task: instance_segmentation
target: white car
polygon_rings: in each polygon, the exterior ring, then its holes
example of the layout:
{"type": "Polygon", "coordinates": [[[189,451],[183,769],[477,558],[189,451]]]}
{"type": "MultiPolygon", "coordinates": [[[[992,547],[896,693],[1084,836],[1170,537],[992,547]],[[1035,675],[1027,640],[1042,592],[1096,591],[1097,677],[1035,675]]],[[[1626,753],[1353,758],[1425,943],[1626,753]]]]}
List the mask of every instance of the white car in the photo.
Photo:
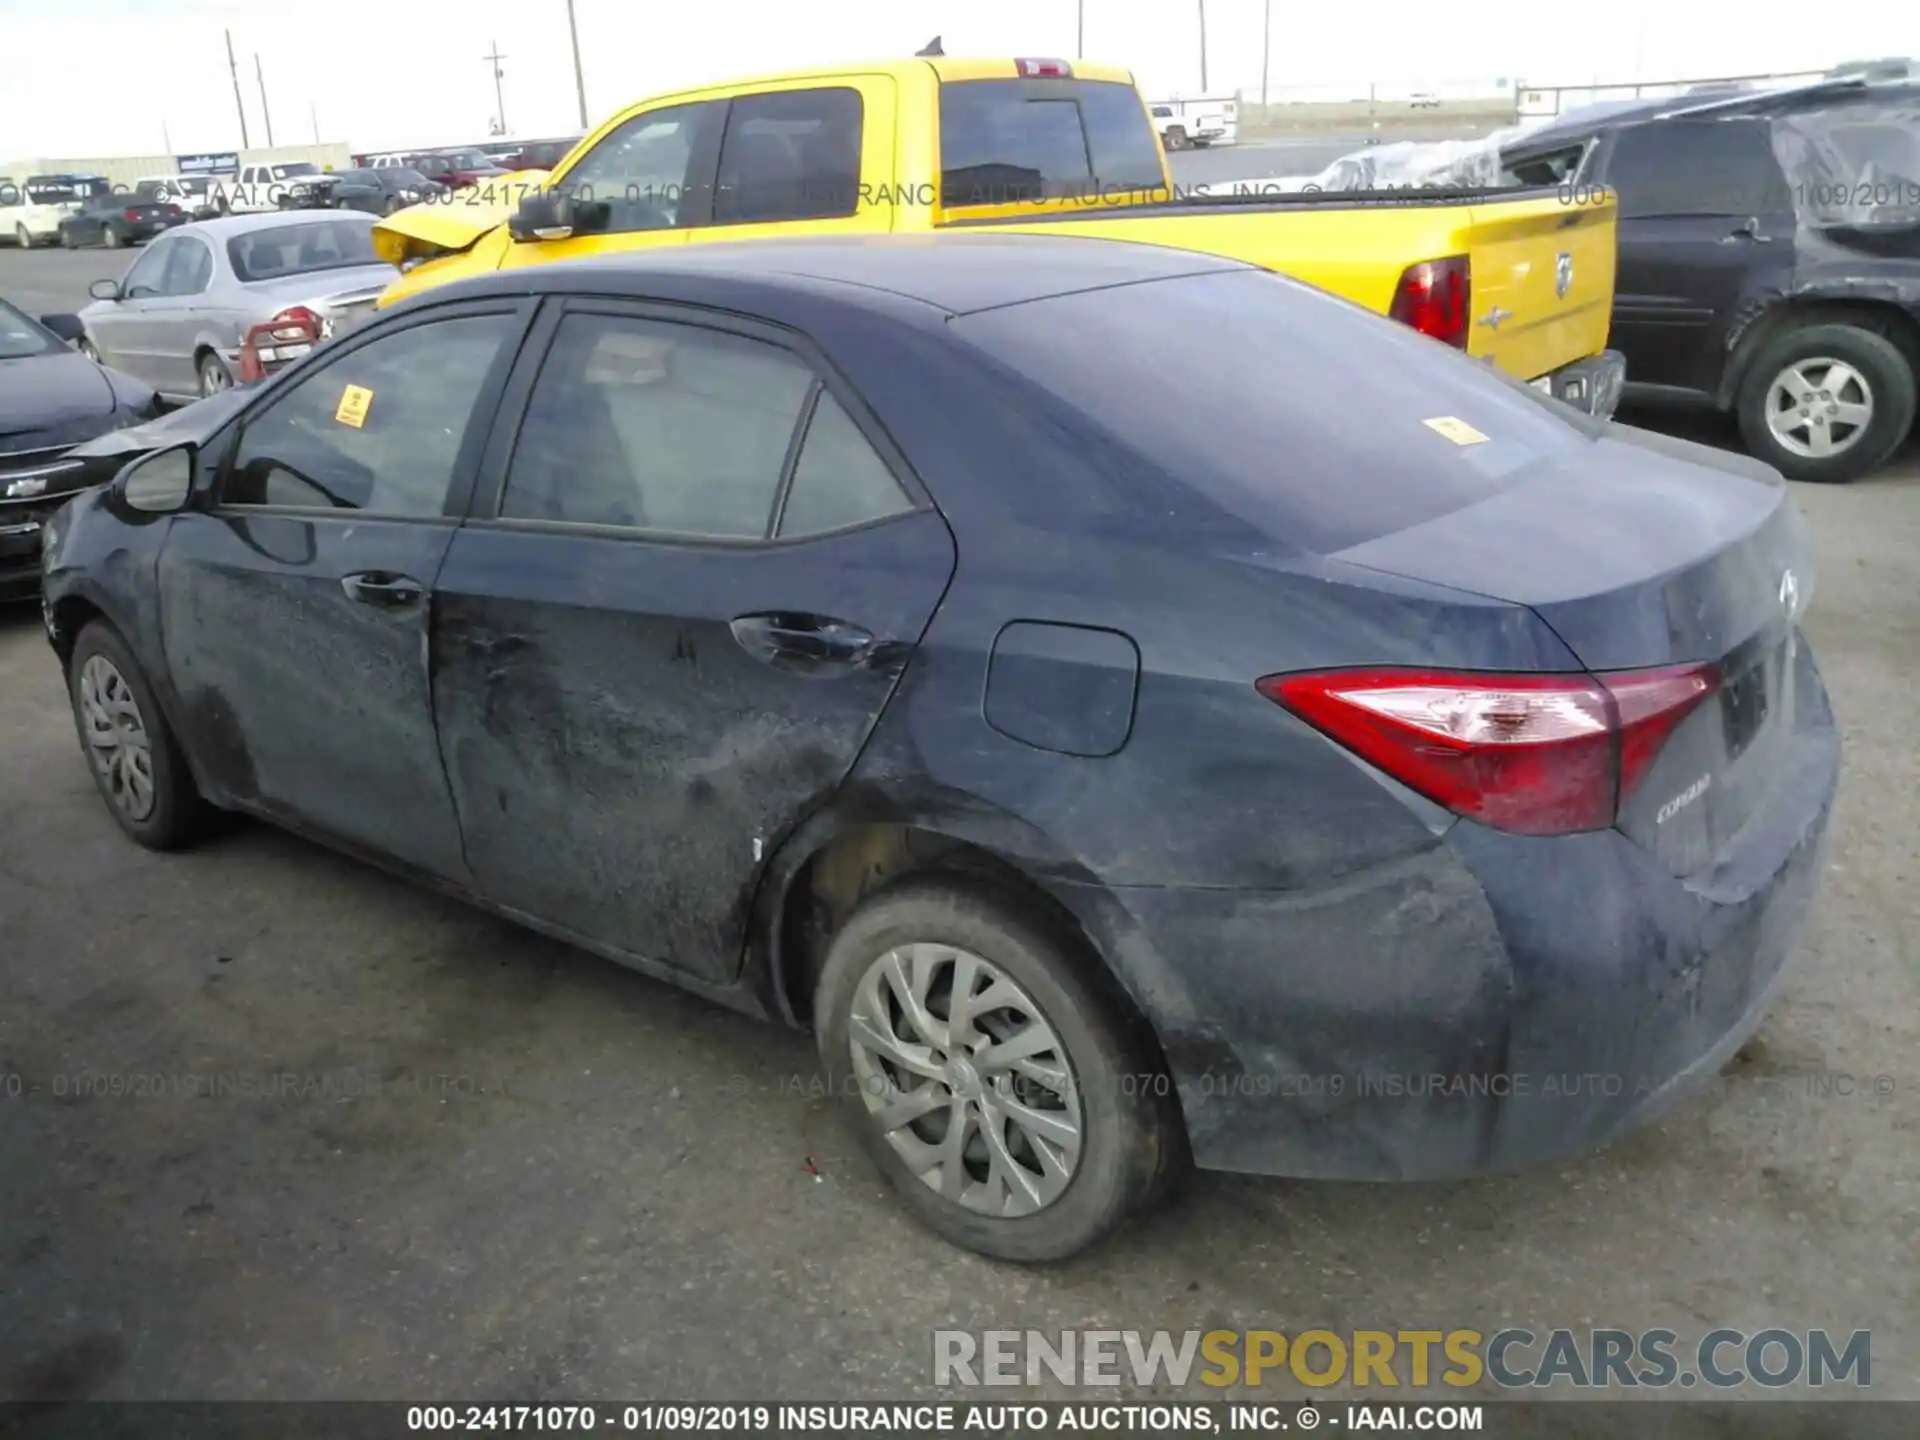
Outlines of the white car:
{"type": "Polygon", "coordinates": [[[110,188],[103,176],[56,174],[28,176],[23,182],[0,181],[0,240],[25,248],[58,242],[61,219],[78,212],[85,198],[110,188]]]}
{"type": "Polygon", "coordinates": [[[1191,102],[1163,102],[1149,105],[1153,125],[1167,151],[1175,151],[1229,142],[1235,137],[1236,121],[1222,109],[1198,106],[1191,102]]]}
{"type": "Polygon", "coordinates": [[[322,175],[321,167],[311,162],[282,162],[269,164],[250,164],[242,167],[235,178],[217,180],[213,193],[216,207],[230,214],[267,213],[291,207],[297,187],[304,178],[322,175]]]}
{"type": "Polygon", "coordinates": [[[168,174],[141,177],[135,184],[134,193],[158,203],[178,204],[193,220],[211,218],[221,212],[214,198],[214,190],[219,181],[210,175],[168,174]]]}

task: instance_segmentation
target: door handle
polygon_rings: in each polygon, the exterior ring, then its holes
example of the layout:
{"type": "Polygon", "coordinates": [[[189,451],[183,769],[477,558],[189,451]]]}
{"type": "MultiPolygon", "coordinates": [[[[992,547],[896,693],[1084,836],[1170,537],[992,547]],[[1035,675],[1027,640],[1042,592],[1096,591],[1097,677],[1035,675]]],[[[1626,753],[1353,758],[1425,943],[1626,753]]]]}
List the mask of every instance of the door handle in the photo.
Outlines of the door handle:
{"type": "Polygon", "coordinates": [[[351,574],[342,578],[341,585],[347,596],[355,602],[383,608],[400,608],[418,603],[425,595],[425,586],[411,577],[394,572],[376,570],[351,574]]]}
{"type": "Polygon", "coordinates": [[[837,619],[817,615],[776,612],[739,616],[729,626],[737,641],[753,657],[776,667],[800,673],[821,675],[844,673],[865,665],[879,647],[876,637],[864,628],[837,619]]]}

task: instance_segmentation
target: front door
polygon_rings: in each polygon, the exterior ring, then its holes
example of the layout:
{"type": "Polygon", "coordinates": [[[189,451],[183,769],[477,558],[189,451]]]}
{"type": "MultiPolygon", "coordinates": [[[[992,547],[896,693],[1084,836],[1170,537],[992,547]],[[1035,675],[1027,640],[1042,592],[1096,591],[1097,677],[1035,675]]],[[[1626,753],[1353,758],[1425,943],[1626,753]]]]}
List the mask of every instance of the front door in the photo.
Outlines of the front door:
{"type": "Polygon", "coordinates": [[[496,434],[468,524],[457,533],[436,588],[434,697],[443,753],[477,889],[493,901],[617,950],[721,982],[738,973],[742,917],[766,858],[847,775],[930,618],[954,566],[952,538],[850,395],[787,346],[748,326],[670,322],[635,306],[577,301],[541,325],[510,394],[539,366],[517,435],[496,434]]]}
{"type": "Polygon", "coordinates": [[[465,880],[460,841],[434,735],[428,648],[431,596],[526,311],[510,301],[439,309],[342,345],[326,363],[271,391],[243,419],[208,509],[176,516],[160,559],[159,590],[165,650],[198,757],[221,791],[287,822],[309,827],[444,879],[465,880]]]}
{"type": "Polygon", "coordinates": [[[164,295],[167,266],[179,241],[178,237],[162,237],[145,248],[120,279],[120,297],[88,315],[89,332],[103,363],[157,388],[163,388],[164,365],[159,349],[159,332],[151,312],[153,303],[164,295]]]}

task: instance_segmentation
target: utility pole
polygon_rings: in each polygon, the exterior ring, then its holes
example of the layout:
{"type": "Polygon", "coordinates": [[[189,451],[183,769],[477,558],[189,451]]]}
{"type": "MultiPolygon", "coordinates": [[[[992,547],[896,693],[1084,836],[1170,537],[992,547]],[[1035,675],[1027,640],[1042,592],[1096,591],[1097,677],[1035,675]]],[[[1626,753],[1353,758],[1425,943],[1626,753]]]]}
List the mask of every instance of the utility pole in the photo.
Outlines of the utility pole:
{"type": "Polygon", "coordinates": [[[1199,0],[1200,71],[1200,89],[1203,97],[1208,90],[1207,67],[1206,18],[1205,0],[1199,0]]]}
{"type": "Polygon", "coordinates": [[[310,102],[310,116],[314,142],[316,146],[321,143],[320,134],[317,118],[317,102],[310,102]]]}
{"type": "Polygon", "coordinates": [[[1077,22],[1076,59],[1084,59],[1084,22],[1085,0],[1078,0],[1077,11],[1077,22]]]}
{"type": "Polygon", "coordinates": [[[497,41],[492,41],[490,54],[482,57],[490,62],[496,91],[496,116],[499,129],[498,133],[503,136],[507,135],[502,87],[503,74],[499,62],[506,57],[498,52],[497,41]]]}
{"type": "Polygon", "coordinates": [[[170,134],[167,123],[163,117],[162,121],[163,137],[163,146],[166,153],[171,156],[173,152],[170,138],[170,134]]]}
{"type": "Polygon", "coordinates": [[[574,0],[567,0],[567,10],[578,103],[579,124],[583,132],[590,128],[575,13],[574,0]]]}
{"type": "Polygon", "coordinates": [[[1261,103],[1263,111],[1267,108],[1269,101],[1269,73],[1271,49],[1271,0],[1265,0],[1263,32],[1263,53],[1261,103]]]}
{"type": "Polygon", "coordinates": [[[261,97],[264,124],[269,148],[274,146],[269,107],[259,53],[255,53],[256,75],[261,97]]]}
{"type": "Polygon", "coordinates": [[[237,74],[237,63],[234,56],[230,30],[226,30],[225,35],[230,71],[241,132],[243,151],[250,148],[241,90],[237,74]]]}

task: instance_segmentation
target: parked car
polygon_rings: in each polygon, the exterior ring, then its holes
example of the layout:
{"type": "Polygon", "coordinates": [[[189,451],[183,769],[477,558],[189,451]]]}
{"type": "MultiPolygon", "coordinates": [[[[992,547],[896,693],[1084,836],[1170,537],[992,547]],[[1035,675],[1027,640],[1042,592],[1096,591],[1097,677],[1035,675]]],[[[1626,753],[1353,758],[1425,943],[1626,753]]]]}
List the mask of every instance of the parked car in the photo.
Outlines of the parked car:
{"type": "Polygon", "coordinates": [[[577,135],[560,139],[532,142],[508,154],[498,162],[506,171],[515,172],[530,170],[550,170],[560,163],[585,137],[577,135]]]}
{"type": "Polygon", "coordinates": [[[61,220],[77,211],[91,197],[108,193],[111,187],[104,177],[92,174],[57,173],[28,176],[20,185],[0,184],[0,237],[25,250],[36,245],[58,242],[61,220]]]}
{"type": "Polygon", "coordinates": [[[694,245],[482,276],[381,313],[63,510],[45,559],[48,625],[99,792],[127,836],[157,850],[188,843],[210,805],[264,816],[704,995],[813,1029],[829,1092],[910,1208],[957,1244],[1016,1260],[1059,1258],[1097,1241],[1196,1162],[1206,1167],[1329,1178],[1416,1179],[1547,1161],[1606,1142],[1710,1081],[1779,992],[1822,874],[1841,743],[1801,622],[1814,575],[1792,495],[1765,465],[1592,419],[1358,306],[1251,266],[1162,246],[980,232],[694,245]]]}
{"type": "Polygon", "coordinates": [[[1735,414],[1749,451],[1796,480],[1844,482],[1875,471],[1913,431],[1920,357],[1920,181],[1920,84],[1852,78],[1707,100],[1641,102],[1555,123],[1517,139],[1506,160],[1517,174],[1536,181],[1554,174],[1570,196],[1600,188],[1618,192],[1621,219],[1611,341],[1626,356],[1629,397],[1712,407],[1735,414]]]}
{"type": "Polygon", "coordinates": [[[1619,357],[1606,348],[1614,254],[1612,199],[1603,194],[1568,204],[1555,187],[1507,183],[1381,198],[1301,193],[1206,205],[1175,194],[1167,159],[1131,73],[1117,67],[1040,58],[986,60],[939,57],[736,82],[641,101],[616,114],[547,177],[478,187],[448,206],[410,207],[376,224],[375,249],[402,270],[380,302],[383,307],[465,274],[673,244],[730,242],[754,236],[998,228],[1160,244],[1247,260],[1329,289],[1604,415],[1618,391],[1619,357]]]}
{"type": "Polygon", "coordinates": [[[447,193],[447,187],[429,180],[417,170],[395,166],[344,170],[326,177],[318,204],[330,208],[355,210],[374,215],[388,215],[408,205],[436,198],[447,193]]]}
{"type": "Polygon", "coordinates": [[[1224,143],[1232,139],[1235,124],[1223,109],[1194,102],[1160,102],[1148,107],[1154,128],[1166,150],[1175,151],[1206,147],[1216,142],[1224,143]]]}
{"type": "Polygon", "coordinates": [[[139,194],[108,194],[89,197],[76,211],[61,218],[58,229],[59,244],[68,249],[97,245],[113,248],[143,243],[170,229],[187,223],[188,217],[179,204],[148,199],[139,194]]]}
{"type": "Polygon", "coordinates": [[[475,149],[451,149],[412,156],[405,168],[416,170],[434,183],[455,189],[475,184],[486,179],[510,173],[506,168],[496,164],[475,149]]]}
{"type": "Polygon", "coordinates": [[[237,377],[241,348],[251,327],[284,318],[288,324],[310,325],[316,342],[330,332],[333,319],[357,306],[369,309],[393,273],[370,248],[371,218],[354,213],[291,211],[260,215],[240,215],[183,226],[153,243],[121,278],[93,282],[94,301],[80,313],[87,353],[152,385],[167,399],[184,401],[229,388],[237,377]]]}
{"type": "Polygon", "coordinates": [[[216,181],[212,194],[213,204],[224,214],[270,213],[295,207],[299,201],[301,183],[324,173],[319,165],[310,161],[242,165],[236,177],[216,181]]]}
{"type": "Polygon", "coordinates": [[[128,376],[107,369],[73,350],[61,332],[79,333],[73,316],[48,316],[39,321],[0,299],[0,601],[39,593],[41,528],[47,518],[81,488],[111,478],[114,464],[104,470],[70,458],[74,446],[115,428],[134,424],[158,413],[154,391],[128,376]]]}
{"type": "Polygon", "coordinates": [[[216,193],[218,183],[215,177],[207,175],[174,174],[144,177],[136,182],[133,193],[140,198],[156,202],[177,204],[191,220],[215,218],[223,213],[216,193]]]}

